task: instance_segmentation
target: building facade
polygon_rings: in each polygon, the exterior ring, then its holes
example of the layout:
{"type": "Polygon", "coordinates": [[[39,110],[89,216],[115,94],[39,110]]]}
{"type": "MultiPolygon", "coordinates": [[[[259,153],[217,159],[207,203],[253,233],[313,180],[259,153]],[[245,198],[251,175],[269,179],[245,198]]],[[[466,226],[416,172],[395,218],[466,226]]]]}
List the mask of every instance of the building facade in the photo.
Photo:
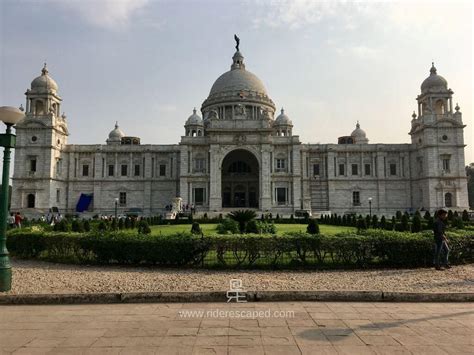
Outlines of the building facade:
{"type": "Polygon", "coordinates": [[[13,180],[12,209],[28,215],[44,214],[53,207],[65,213],[112,214],[117,203],[121,213],[136,213],[146,215],[163,214],[174,198],[180,197],[185,205],[195,206],[197,212],[216,213],[245,208],[287,216],[301,210],[317,213],[372,213],[390,215],[398,211],[428,210],[432,212],[441,207],[459,210],[468,209],[467,180],[465,170],[462,114],[458,105],[453,107],[453,92],[433,65],[417,99],[418,107],[411,120],[411,143],[395,144],[369,144],[369,139],[358,123],[350,136],[340,137],[337,144],[303,144],[293,132],[293,123],[282,108],[279,113],[260,79],[246,69],[243,56],[238,49],[232,59],[231,68],[216,80],[201,108],[201,117],[195,108],[184,124],[184,134],[177,145],[141,144],[139,137],[127,137],[116,123],[105,144],[83,145],[68,144],[67,116],[61,113],[62,100],[56,84],[44,66],[40,76],[34,79],[26,93],[26,118],[17,125],[17,141],[13,180]]]}

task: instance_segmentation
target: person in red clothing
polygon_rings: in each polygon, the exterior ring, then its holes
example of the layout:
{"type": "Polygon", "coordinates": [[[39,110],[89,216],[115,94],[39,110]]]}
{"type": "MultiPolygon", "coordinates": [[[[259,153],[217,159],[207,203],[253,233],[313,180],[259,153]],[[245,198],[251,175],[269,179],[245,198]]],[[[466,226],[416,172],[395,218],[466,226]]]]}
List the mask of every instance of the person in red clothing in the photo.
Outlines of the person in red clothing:
{"type": "Polygon", "coordinates": [[[21,212],[17,212],[15,216],[15,227],[17,228],[21,228],[21,223],[23,219],[23,218],[20,213],[21,212]]]}

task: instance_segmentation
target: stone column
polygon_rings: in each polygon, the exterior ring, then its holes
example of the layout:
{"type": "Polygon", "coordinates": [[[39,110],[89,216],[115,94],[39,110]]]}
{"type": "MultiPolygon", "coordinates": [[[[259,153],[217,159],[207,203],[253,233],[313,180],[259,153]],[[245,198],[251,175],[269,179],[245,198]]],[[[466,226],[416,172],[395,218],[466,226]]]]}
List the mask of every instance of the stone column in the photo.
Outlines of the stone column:
{"type": "Polygon", "coordinates": [[[260,178],[260,207],[263,211],[270,210],[272,205],[270,188],[271,184],[270,171],[270,154],[271,148],[269,144],[263,144],[261,150],[261,155],[260,178]]]}
{"type": "Polygon", "coordinates": [[[221,185],[221,167],[219,162],[221,157],[219,153],[219,147],[213,143],[210,147],[210,154],[212,158],[210,164],[210,173],[209,171],[210,179],[210,188],[211,186],[209,206],[210,211],[217,211],[221,210],[222,206],[221,185]]]}

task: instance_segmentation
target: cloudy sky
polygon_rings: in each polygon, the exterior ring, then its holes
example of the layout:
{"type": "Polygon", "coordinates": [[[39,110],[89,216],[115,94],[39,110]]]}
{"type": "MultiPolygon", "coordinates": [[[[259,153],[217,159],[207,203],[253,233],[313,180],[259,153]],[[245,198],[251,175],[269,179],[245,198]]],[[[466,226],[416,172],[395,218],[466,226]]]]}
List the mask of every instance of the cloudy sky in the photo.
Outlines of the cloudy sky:
{"type": "Polygon", "coordinates": [[[466,163],[474,161],[473,132],[472,5],[468,2],[445,1],[397,2],[310,1],[216,0],[0,0],[0,105],[19,105],[25,101],[24,93],[33,78],[39,75],[44,61],[48,63],[50,74],[58,83],[71,134],[69,143],[104,143],[116,120],[127,135],[141,136],[143,143],[176,144],[184,131],[183,124],[195,106],[199,108],[217,77],[229,69],[234,49],[233,33],[239,34],[247,69],[260,77],[278,108],[283,106],[295,125],[294,132],[305,142],[336,143],[338,136],[350,134],[358,119],[372,143],[408,143],[411,115],[416,106],[416,97],[433,61],[454,92],[454,101],[459,103],[465,121],[466,163]]]}

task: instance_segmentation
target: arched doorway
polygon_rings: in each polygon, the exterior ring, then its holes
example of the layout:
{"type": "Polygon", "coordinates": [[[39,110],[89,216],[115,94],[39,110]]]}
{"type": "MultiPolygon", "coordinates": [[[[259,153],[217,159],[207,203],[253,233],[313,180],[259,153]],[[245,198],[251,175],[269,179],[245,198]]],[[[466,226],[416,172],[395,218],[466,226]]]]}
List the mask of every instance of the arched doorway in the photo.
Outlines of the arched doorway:
{"type": "Polygon", "coordinates": [[[259,164],[255,156],[247,150],[242,149],[238,149],[227,154],[222,163],[222,207],[230,208],[235,207],[258,208],[259,200],[259,164]]]}

